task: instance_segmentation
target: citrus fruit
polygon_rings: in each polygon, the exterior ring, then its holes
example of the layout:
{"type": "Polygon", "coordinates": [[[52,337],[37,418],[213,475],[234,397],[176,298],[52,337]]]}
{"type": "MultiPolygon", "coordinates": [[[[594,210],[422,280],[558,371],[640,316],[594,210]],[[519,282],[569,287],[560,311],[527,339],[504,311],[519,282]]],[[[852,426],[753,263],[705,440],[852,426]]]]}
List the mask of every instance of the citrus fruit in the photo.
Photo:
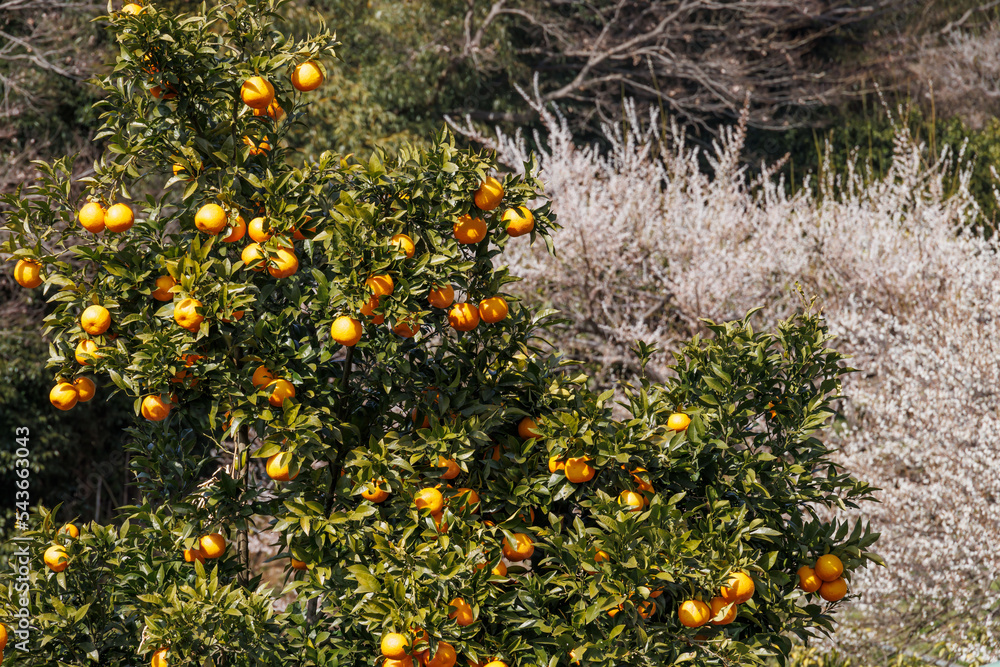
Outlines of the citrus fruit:
{"type": "Polygon", "coordinates": [[[443,497],[441,493],[437,488],[432,487],[428,487],[422,489],[415,494],[414,499],[414,503],[418,509],[424,510],[425,509],[432,513],[440,512],[443,508],[443,497]]]}
{"type": "Polygon", "coordinates": [[[249,155],[254,156],[261,155],[272,149],[266,138],[255,141],[248,136],[243,136],[243,143],[249,147],[249,155]]]}
{"type": "Polygon", "coordinates": [[[727,603],[743,604],[753,596],[755,589],[755,585],[752,578],[745,572],[740,571],[732,573],[726,585],[721,588],[720,595],[727,603]]]}
{"type": "Polygon", "coordinates": [[[81,326],[88,334],[96,336],[104,333],[109,328],[111,320],[109,311],[101,305],[91,305],[83,311],[80,318],[81,326]]]}
{"type": "Polygon", "coordinates": [[[703,602],[699,600],[685,600],[679,607],[678,614],[680,622],[686,627],[694,628],[705,625],[711,617],[711,609],[703,602]]]}
{"type": "Polygon", "coordinates": [[[261,364],[254,372],[252,378],[252,382],[255,388],[260,389],[271,383],[275,378],[269,369],[265,366],[261,364]]]}
{"type": "Polygon", "coordinates": [[[635,512],[642,511],[646,502],[640,493],[629,490],[623,490],[619,496],[619,503],[628,507],[628,511],[635,512]]]}
{"type": "Polygon", "coordinates": [[[647,473],[648,471],[642,467],[638,467],[630,472],[632,473],[633,479],[638,486],[641,492],[654,493],[655,491],[653,487],[645,478],[641,477],[638,473],[647,473]]]}
{"type": "Polygon", "coordinates": [[[407,338],[411,338],[417,334],[420,330],[420,323],[413,320],[412,316],[400,319],[393,328],[393,332],[402,337],[407,338]]]}
{"type": "Polygon", "coordinates": [[[382,490],[376,483],[371,483],[363,489],[361,496],[374,503],[380,503],[387,499],[390,494],[386,491],[382,490]]]}
{"type": "Polygon", "coordinates": [[[266,116],[275,121],[280,121],[285,116],[285,112],[275,99],[264,109],[253,109],[253,116],[266,116]]]}
{"type": "Polygon", "coordinates": [[[641,602],[637,606],[637,612],[641,618],[646,619],[650,618],[656,610],[656,604],[651,600],[646,600],[641,602]]]}
{"type": "Polygon", "coordinates": [[[201,537],[199,541],[200,550],[206,559],[213,559],[218,558],[225,553],[227,544],[224,536],[219,533],[211,533],[201,537]]]}
{"type": "Polygon", "coordinates": [[[680,413],[674,413],[669,416],[667,423],[667,428],[676,431],[685,431],[689,425],[691,420],[686,414],[680,413]]]}
{"type": "Polygon", "coordinates": [[[163,302],[170,301],[174,298],[171,290],[177,283],[170,275],[161,275],[155,281],[156,289],[151,292],[151,296],[156,300],[163,302]]]}
{"type": "Polygon", "coordinates": [[[172,85],[168,84],[165,92],[161,86],[157,85],[150,88],[150,94],[156,99],[170,100],[176,98],[177,94],[172,85]]]}
{"type": "Polygon", "coordinates": [[[272,235],[269,224],[264,217],[255,217],[249,222],[248,232],[252,240],[258,243],[263,243],[270,239],[272,235]]]}
{"type": "Polygon", "coordinates": [[[289,277],[297,272],[299,267],[299,263],[296,255],[291,249],[282,247],[277,250],[275,255],[269,263],[268,270],[271,276],[275,278],[285,278],[289,277]]]}
{"type": "Polygon", "coordinates": [[[312,61],[307,61],[296,66],[291,76],[292,85],[298,90],[304,92],[308,92],[316,89],[323,83],[324,79],[323,71],[318,64],[312,61]]]}
{"type": "Polygon", "coordinates": [[[383,635],[380,643],[380,647],[382,655],[391,659],[401,659],[407,656],[410,645],[409,639],[401,633],[390,632],[383,635]]]}
{"type": "Polygon", "coordinates": [[[265,387],[265,391],[271,391],[268,400],[271,405],[275,407],[281,407],[286,399],[295,398],[295,388],[290,382],[284,379],[275,379],[265,387]]]}
{"type": "Polygon", "coordinates": [[[569,481],[575,483],[581,483],[590,481],[595,476],[596,472],[594,468],[589,464],[590,456],[584,456],[582,457],[573,457],[566,460],[565,469],[566,476],[569,481]]]}
{"type": "Polygon", "coordinates": [[[290,558],[290,564],[293,569],[303,571],[308,569],[308,565],[306,562],[298,560],[294,558],[290,558]]]}
{"type": "Polygon", "coordinates": [[[548,468],[551,473],[555,473],[562,470],[565,470],[565,461],[561,459],[556,455],[551,455],[548,460],[548,468]]]}
{"type": "Polygon", "coordinates": [[[221,232],[226,228],[228,221],[228,217],[226,211],[219,205],[214,203],[210,203],[202,206],[195,215],[195,224],[198,230],[208,234],[215,235],[221,232]]]}
{"type": "Polygon", "coordinates": [[[430,305],[434,307],[443,309],[448,307],[454,302],[454,289],[450,284],[442,287],[436,287],[430,291],[428,298],[430,305]]]}
{"type": "Polygon", "coordinates": [[[501,202],[504,195],[504,191],[501,183],[495,177],[488,177],[479,186],[474,195],[474,201],[477,207],[482,210],[487,211],[495,209],[501,202]]]}
{"type": "Polygon", "coordinates": [[[442,456],[438,456],[437,463],[437,467],[446,468],[445,472],[441,474],[441,478],[447,480],[453,479],[460,475],[462,471],[457,462],[452,459],[448,459],[442,456]]]}
{"type": "Polygon", "coordinates": [[[362,324],[356,319],[343,315],[336,318],[331,326],[331,337],[338,343],[348,347],[352,347],[358,343],[362,335],[362,324]]]}
{"type": "Polygon", "coordinates": [[[502,550],[505,557],[510,561],[519,562],[531,558],[534,551],[534,546],[531,537],[524,533],[513,533],[514,541],[513,546],[505,537],[502,544],[502,550]]]}
{"type": "Polygon", "coordinates": [[[524,417],[518,424],[517,430],[519,436],[523,439],[531,439],[540,437],[540,432],[538,431],[537,424],[531,417],[524,417]]]}
{"type": "Polygon", "coordinates": [[[409,656],[407,656],[402,659],[395,659],[385,658],[382,664],[382,667],[413,667],[413,659],[409,656]]]}
{"type": "MultiPolygon", "coordinates": [[[[491,569],[491,574],[495,576],[500,576],[502,577],[507,575],[507,568],[504,562],[501,559],[496,566],[491,569]]],[[[476,567],[477,570],[481,570],[486,568],[489,563],[484,561],[483,563],[479,563],[476,567]]]]}
{"type": "Polygon", "coordinates": [[[458,331],[468,332],[476,328],[480,320],[479,310],[472,304],[468,303],[460,303],[454,305],[449,312],[448,318],[451,326],[458,331]]]}
{"type": "Polygon", "coordinates": [[[141,5],[134,3],[127,3],[120,10],[122,14],[133,15],[137,15],[142,13],[144,9],[141,5]]]}
{"type": "Polygon", "coordinates": [[[258,272],[263,271],[266,258],[262,248],[258,243],[249,243],[243,250],[241,254],[241,259],[246,267],[258,272]]]}
{"type": "Polygon", "coordinates": [[[43,558],[46,565],[53,571],[57,573],[64,571],[68,565],[68,557],[63,546],[59,545],[53,545],[48,547],[44,553],[43,558]]]}
{"type": "Polygon", "coordinates": [[[472,244],[481,242],[487,236],[487,225],[481,218],[474,218],[467,214],[463,214],[453,226],[454,236],[459,243],[464,244],[472,244]]]}
{"type": "Polygon", "coordinates": [[[157,651],[154,654],[151,661],[151,667],[168,667],[167,656],[168,652],[168,648],[162,648],[157,651]]]}
{"type": "Polygon", "coordinates": [[[720,619],[716,620],[711,620],[711,625],[728,625],[736,618],[737,612],[737,604],[728,602],[723,597],[713,597],[711,601],[711,611],[712,619],[716,619],[722,611],[728,606],[728,609],[720,619]]]}
{"type": "Polygon", "coordinates": [[[509,667],[506,663],[500,660],[492,660],[484,665],[483,667],[509,667]]]}
{"type": "Polygon", "coordinates": [[[8,639],[8,632],[6,626],[0,623],[0,654],[6,646],[8,639]]]}
{"type": "Polygon", "coordinates": [[[253,109],[266,109],[274,99],[274,89],[271,83],[262,77],[258,76],[254,76],[249,78],[242,84],[240,93],[242,101],[249,107],[253,109]]]}
{"type": "Polygon", "coordinates": [[[460,499],[460,508],[462,509],[480,504],[480,498],[477,492],[470,488],[460,487],[452,497],[460,499]]]}
{"type": "Polygon", "coordinates": [[[370,289],[374,295],[379,297],[391,295],[394,290],[394,283],[392,277],[387,274],[369,276],[365,283],[366,287],[370,289]]]}
{"type": "Polygon", "coordinates": [[[797,573],[799,578],[799,588],[808,593],[817,592],[824,582],[818,577],[813,569],[807,566],[803,566],[798,569],[797,573]]]}
{"type": "Polygon", "coordinates": [[[412,258],[415,253],[415,246],[413,241],[407,234],[396,234],[390,238],[389,244],[396,248],[397,252],[404,254],[408,258],[412,258]]]}
{"type": "Polygon", "coordinates": [[[205,558],[203,553],[200,549],[197,548],[193,549],[183,549],[183,555],[186,562],[193,562],[197,561],[203,563],[205,558]]]}
{"type": "Polygon", "coordinates": [[[278,481],[285,482],[293,480],[298,476],[298,471],[293,477],[289,473],[290,455],[287,459],[287,462],[282,465],[278,465],[277,461],[279,454],[276,454],[268,458],[266,465],[266,472],[273,480],[278,481]]]}
{"type": "Polygon", "coordinates": [[[496,323],[506,318],[508,313],[508,306],[506,302],[502,297],[495,296],[483,300],[479,305],[479,314],[483,321],[489,324],[496,323]]]}
{"type": "Polygon", "coordinates": [[[523,206],[515,208],[507,209],[502,216],[502,223],[505,225],[508,235],[512,237],[518,237],[532,232],[534,228],[534,220],[533,215],[529,209],[523,206]]]}
{"type": "Polygon", "coordinates": [[[99,358],[98,351],[99,347],[95,341],[88,339],[84,339],[79,342],[75,349],[75,358],[78,363],[82,365],[90,365],[92,358],[99,358]]]}
{"type": "Polygon", "coordinates": [[[453,647],[444,641],[438,643],[436,652],[433,657],[426,662],[426,667],[453,667],[457,661],[457,655],[453,647]]]}
{"type": "Polygon", "coordinates": [[[37,287],[43,282],[41,275],[41,264],[35,261],[27,259],[20,259],[16,264],[14,270],[14,277],[17,283],[22,287],[30,289],[37,287]]]}
{"type": "Polygon", "coordinates": [[[159,422],[167,418],[171,408],[171,402],[164,400],[160,395],[148,395],[142,399],[141,408],[141,413],[143,417],[150,421],[159,422]]]}
{"type": "Polygon", "coordinates": [[[93,398],[96,392],[96,385],[89,377],[77,377],[74,382],[73,385],[76,390],[79,403],[80,402],[88,402],[93,398]]]}
{"type": "Polygon", "coordinates": [[[197,309],[202,307],[203,305],[199,300],[191,298],[185,298],[175,305],[173,314],[175,322],[183,328],[193,333],[197,332],[205,318],[202,314],[198,313],[197,309]]]}
{"type": "Polygon", "coordinates": [[[823,582],[830,582],[835,580],[840,577],[844,570],[842,561],[836,556],[832,554],[827,554],[822,556],[818,559],[814,568],[816,574],[823,582]]]}
{"type": "Polygon", "coordinates": [[[470,625],[474,622],[474,612],[470,605],[461,597],[456,597],[449,602],[449,607],[453,608],[449,614],[449,618],[455,619],[458,625],[464,627],[470,625]]]}
{"type": "Polygon", "coordinates": [[[50,390],[49,399],[53,406],[60,410],[65,411],[72,409],[78,402],[79,396],[74,385],[67,382],[59,382],[50,390]]]}
{"type": "Polygon", "coordinates": [[[125,232],[133,226],[134,222],[134,216],[130,207],[124,204],[118,203],[109,207],[105,213],[104,218],[104,222],[107,229],[111,232],[118,233],[125,232]]]}
{"type": "Polygon", "coordinates": [[[595,551],[594,558],[594,563],[606,562],[610,560],[610,556],[604,551],[599,549],[595,551]]]}
{"type": "Polygon", "coordinates": [[[99,203],[93,202],[89,202],[82,207],[78,213],[78,219],[81,224],[86,230],[96,234],[102,232],[105,228],[105,210],[99,203]]]}
{"type": "MultiPolygon", "coordinates": [[[[73,524],[64,524],[57,532],[57,534],[66,534],[71,538],[75,538],[79,537],[79,529],[73,524]]],[[[0,650],[3,650],[3,643],[2,639],[6,639],[0,632],[0,650]]]]}
{"type": "Polygon", "coordinates": [[[228,233],[222,240],[227,243],[231,243],[239,241],[245,236],[247,229],[246,223],[242,216],[237,215],[235,220],[228,228],[228,233]]]}
{"type": "Polygon", "coordinates": [[[834,602],[840,600],[847,594],[847,586],[846,581],[842,578],[838,578],[831,581],[825,581],[821,586],[819,590],[820,595],[825,601],[834,602]]]}

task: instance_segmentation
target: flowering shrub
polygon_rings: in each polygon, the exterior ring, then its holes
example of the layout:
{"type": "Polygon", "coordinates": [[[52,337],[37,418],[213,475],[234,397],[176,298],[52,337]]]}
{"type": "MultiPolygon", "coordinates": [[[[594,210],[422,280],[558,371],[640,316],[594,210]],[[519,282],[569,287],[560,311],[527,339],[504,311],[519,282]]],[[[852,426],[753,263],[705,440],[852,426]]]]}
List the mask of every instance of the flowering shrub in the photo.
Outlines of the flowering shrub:
{"type": "MultiPolygon", "coordinates": [[[[879,548],[889,566],[859,573],[853,631],[839,632],[833,640],[853,648],[919,638],[939,642],[968,660],[1000,660],[1000,556],[991,537],[1000,533],[1000,362],[1000,264],[995,247],[969,230],[979,208],[969,192],[970,170],[961,150],[946,148],[934,158],[902,128],[898,129],[892,167],[880,178],[856,164],[788,195],[783,181],[765,164],[759,176],[750,176],[740,160],[745,135],[742,124],[726,129],[711,152],[693,148],[677,125],[652,115],[645,124],[630,113],[628,131],[606,126],[608,152],[576,146],[565,122],[556,114],[534,103],[547,128],[546,148],[537,156],[553,209],[565,227],[553,236],[558,252],[553,258],[538,248],[510,247],[505,255],[513,273],[524,276],[521,294],[557,306],[570,321],[561,342],[567,354],[602,368],[602,383],[636,373],[629,351],[637,338],[669,352],[704,327],[701,318],[725,321],[760,303],[768,325],[799,308],[803,294],[818,296],[840,347],[860,371],[845,381],[844,427],[838,438],[840,463],[881,490],[879,505],[865,505],[862,514],[882,532],[879,548]]],[[[516,171],[527,161],[526,141],[520,136],[485,137],[468,124],[461,131],[497,151],[500,161],[516,171]]],[[[651,360],[647,373],[662,377],[667,373],[665,356],[651,360]]]]}

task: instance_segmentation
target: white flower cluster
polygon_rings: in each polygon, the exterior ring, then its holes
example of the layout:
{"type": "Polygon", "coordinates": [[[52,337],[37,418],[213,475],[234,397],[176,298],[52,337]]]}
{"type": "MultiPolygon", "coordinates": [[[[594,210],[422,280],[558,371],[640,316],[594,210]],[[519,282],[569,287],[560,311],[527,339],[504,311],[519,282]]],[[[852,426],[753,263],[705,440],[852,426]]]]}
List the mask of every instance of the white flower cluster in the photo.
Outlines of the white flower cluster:
{"type": "MultiPolygon", "coordinates": [[[[609,151],[577,146],[562,118],[535,103],[547,130],[538,162],[562,230],[556,234],[554,258],[541,245],[512,244],[505,255],[525,297],[558,307],[572,322],[561,343],[569,354],[604,369],[603,383],[636,373],[630,347],[640,338],[669,352],[703,328],[700,317],[718,321],[740,317],[751,308],[764,305],[762,325],[769,325],[803,307],[797,284],[807,297],[816,295],[839,346],[858,370],[845,385],[844,428],[838,430],[839,459],[848,470],[879,488],[880,504],[868,503],[858,513],[883,534],[876,547],[889,565],[856,572],[851,583],[853,613],[839,615],[842,624],[831,640],[846,649],[919,641],[939,642],[955,656],[973,662],[1000,659],[1000,261],[996,248],[970,229],[979,209],[968,188],[970,174],[961,150],[932,157],[901,128],[897,133],[893,165],[881,178],[859,167],[788,193],[784,182],[766,167],[752,178],[742,165],[743,125],[727,129],[713,151],[700,152],[676,126],[653,116],[643,125],[630,113],[630,131],[606,127],[609,151]]],[[[521,169],[529,152],[523,136],[482,136],[469,124],[459,131],[497,150],[502,163],[521,169]]],[[[654,378],[666,372],[666,352],[651,364],[654,378]]]]}

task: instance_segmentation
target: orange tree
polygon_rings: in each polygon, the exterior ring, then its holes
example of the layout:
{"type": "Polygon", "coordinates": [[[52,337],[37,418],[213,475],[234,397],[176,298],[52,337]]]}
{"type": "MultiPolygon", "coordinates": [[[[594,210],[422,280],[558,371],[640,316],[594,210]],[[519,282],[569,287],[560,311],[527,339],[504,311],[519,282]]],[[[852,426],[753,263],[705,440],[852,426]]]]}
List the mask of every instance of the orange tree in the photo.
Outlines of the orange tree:
{"type": "Polygon", "coordinates": [[[47,293],[53,410],[120,392],[134,398],[135,423],[129,434],[130,466],[141,500],[111,525],[60,526],[52,512],[40,510],[0,594],[0,613],[22,665],[360,665],[450,667],[458,660],[474,665],[753,663],[789,653],[792,637],[828,630],[853,569],[879,557],[868,550],[877,535],[831,518],[830,510],[869,498],[870,488],[837,468],[817,432],[830,423],[844,367],[819,318],[805,313],[769,333],[755,332],[747,320],[711,327],[713,338],[693,341],[678,356],[675,379],[624,388],[623,418],[613,414],[612,392],[597,395],[546,351],[543,337],[552,312],[533,312],[504,291],[513,278],[499,262],[506,243],[548,242],[554,224],[529,161],[523,175],[497,178],[491,156],[460,149],[443,133],[429,149],[376,154],[364,161],[327,153],[300,168],[290,167],[284,137],[309,129],[308,103],[325,94],[323,62],[333,57],[335,40],[327,30],[295,44],[271,28],[282,0],[239,0],[188,15],[133,4],[107,17],[121,50],[112,73],[98,82],[107,96],[100,106],[107,149],[79,202],[71,197],[69,159],[40,165],[40,184],[6,199],[5,246],[19,284],[47,293]],[[269,520],[284,588],[275,591],[249,565],[248,536],[260,520],[269,520]],[[17,635],[25,612],[32,632],[17,635]]]}

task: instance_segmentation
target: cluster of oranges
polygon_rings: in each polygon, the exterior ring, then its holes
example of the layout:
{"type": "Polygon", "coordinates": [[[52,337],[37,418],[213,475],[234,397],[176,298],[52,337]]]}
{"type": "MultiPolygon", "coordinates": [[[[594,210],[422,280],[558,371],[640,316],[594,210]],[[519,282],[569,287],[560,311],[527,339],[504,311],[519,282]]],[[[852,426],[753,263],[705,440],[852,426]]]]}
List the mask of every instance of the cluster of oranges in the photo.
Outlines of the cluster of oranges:
{"type": "Polygon", "coordinates": [[[813,568],[803,564],[797,572],[799,579],[799,588],[808,593],[814,593],[818,591],[821,597],[826,601],[833,602],[841,600],[847,593],[847,583],[843,577],[844,567],[840,558],[832,554],[826,554],[818,558],[813,568]]]}
{"type": "Polygon", "coordinates": [[[732,574],[726,584],[721,587],[719,595],[712,598],[709,604],[697,599],[692,599],[682,602],[678,611],[680,622],[686,627],[693,628],[700,627],[708,623],[715,625],[727,625],[734,621],[738,612],[738,605],[746,602],[751,599],[755,591],[755,585],[753,579],[745,572],[739,571],[732,574]]]}
{"type": "MultiPolygon", "coordinates": [[[[57,573],[63,572],[67,568],[69,560],[64,547],[60,543],[55,543],[48,547],[43,555],[43,561],[50,570],[57,573]]],[[[57,533],[64,534],[74,539],[79,537],[79,530],[74,524],[65,524],[57,533]]]]}
{"type": "Polygon", "coordinates": [[[184,549],[183,554],[186,562],[203,562],[207,559],[216,559],[221,557],[225,553],[227,545],[225,537],[219,533],[210,533],[199,537],[198,546],[192,549],[184,549]]]}
{"type": "MultiPolygon", "coordinates": [[[[413,667],[414,662],[425,667],[454,667],[457,661],[457,653],[452,645],[443,641],[439,642],[432,657],[430,651],[427,633],[420,629],[412,629],[413,639],[403,633],[389,632],[383,634],[380,643],[380,648],[383,659],[383,667],[413,667]]],[[[459,619],[459,625],[467,625],[472,623],[472,609],[461,598],[457,598],[449,606],[456,608],[449,616],[459,619]]],[[[501,659],[493,658],[484,663],[468,660],[470,667],[508,667],[501,659]]]]}

